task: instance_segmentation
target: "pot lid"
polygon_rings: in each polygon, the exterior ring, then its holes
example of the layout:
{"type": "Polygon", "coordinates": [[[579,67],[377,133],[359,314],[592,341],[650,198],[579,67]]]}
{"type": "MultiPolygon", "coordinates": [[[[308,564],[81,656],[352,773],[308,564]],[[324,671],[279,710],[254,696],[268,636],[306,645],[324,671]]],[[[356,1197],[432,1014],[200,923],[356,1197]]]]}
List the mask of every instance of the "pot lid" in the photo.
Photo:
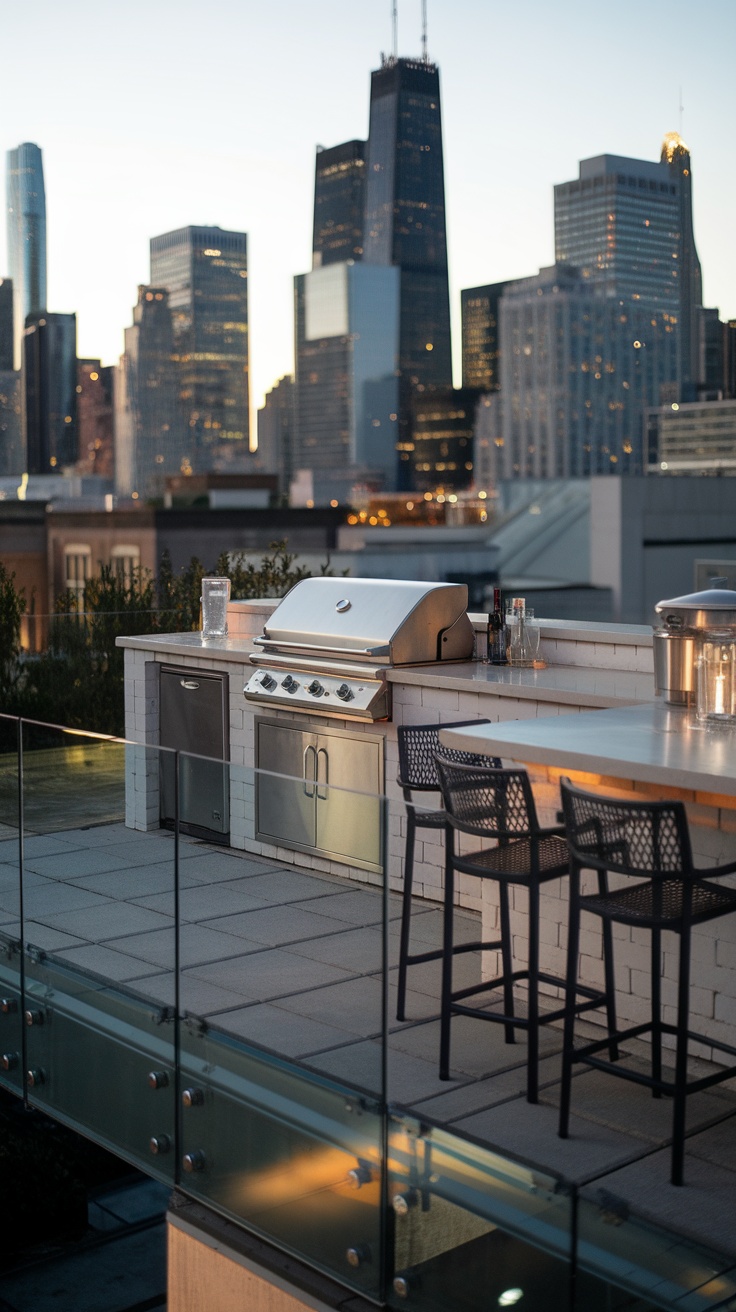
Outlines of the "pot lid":
{"type": "Polygon", "coordinates": [[[655,612],[660,613],[674,609],[687,610],[721,610],[736,611],[736,591],[725,589],[707,589],[702,591],[667,600],[660,601],[655,607],[655,612]]]}

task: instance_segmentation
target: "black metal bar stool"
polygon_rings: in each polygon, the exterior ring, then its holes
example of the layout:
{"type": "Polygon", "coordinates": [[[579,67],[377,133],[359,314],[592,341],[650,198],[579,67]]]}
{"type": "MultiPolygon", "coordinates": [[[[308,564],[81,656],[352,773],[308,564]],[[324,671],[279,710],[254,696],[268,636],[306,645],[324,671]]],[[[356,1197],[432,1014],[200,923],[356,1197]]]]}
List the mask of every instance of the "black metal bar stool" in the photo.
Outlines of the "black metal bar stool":
{"type": "Polygon", "coordinates": [[[439,729],[459,728],[471,725],[489,723],[488,719],[426,725],[401,725],[397,727],[399,758],[399,772],[397,782],[402,789],[406,805],[407,821],[398,976],[397,1018],[400,1022],[406,1019],[405,1011],[408,966],[442,958],[442,949],[410,954],[410,940],[414,854],[417,828],[444,829],[445,817],[444,809],[426,809],[412,799],[415,792],[441,792],[435,761],[437,753],[449,761],[473,764],[500,764],[499,760],[479,754],[441,747],[439,739],[439,729]]]}
{"type": "MultiPolygon", "coordinates": [[[[645,928],[651,931],[651,1020],[610,1034],[609,1038],[575,1047],[573,1009],[567,1007],[565,1017],[559,1135],[568,1137],[573,1063],[580,1062],[652,1089],[653,1097],[673,1097],[671,1180],[675,1186],[683,1183],[686,1097],[736,1075],[736,1064],[690,1081],[687,1074],[688,1042],[695,1039],[736,1059],[736,1048],[688,1030],[691,940],[692,927],[736,911],[736,890],[710,882],[736,870],[736,862],[708,869],[694,867],[685,804],[675,801],[633,803],[586,793],[562,779],[561,790],[570,860],[570,910],[566,996],[571,999],[577,986],[580,915],[583,910],[601,918],[604,934],[614,923],[645,928]],[[680,936],[676,1024],[664,1023],[661,1010],[661,937],[664,929],[680,936]],[[651,1074],[634,1070],[618,1061],[618,1045],[646,1034],[651,1034],[651,1074]],[[667,1034],[675,1039],[675,1071],[667,1078],[662,1069],[662,1038],[667,1034]],[[599,871],[599,892],[582,895],[580,873],[584,868],[599,871]],[[606,881],[609,872],[628,877],[623,885],[609,892],[606,881]],[[613,1041],[613,1060],[598,1055],[613,1041]]],[[[609,1009],[613,1011],[613,970],[607,983],[609,1009]]]]}
{"type": "MultiPolygon", "coordinates": [[[[504,1025],[506,1042],[514,1042],[514,1030],[517,1026],[528,1030],[527,1100],[534,1104],[538,1098],[539,1027],[564,1017],[565,1006],[539,1013],[539,983],[563,988],[565,980],[540,970],[539,900],[541,884],[568,874],[568,851],[561,827],[543,828],[539,825],[530,782],[526,770],[453,765],[438,757],[437,768],[444,800],[447,830],[446,839],[444,925],[440,1052],[440,1079],[449,1079],[451,1018],[458,1014],[504,1025]],[[452,988],[453,936],[454,873],[459,872],[497,881],[499,888],[501,938],[497,944],[478,944],[476,948],[501,947],[502,972],[494,979],[457,990],[452,988]],[[524,969],[514,969],[508,905],[509,888],[514,885],[526,887],[529,899],[529,933],[528,966],[524,969]],[[503,993],[503,1012],[492,1012],[468,1005],[466,999],[500,989],[503,993]],[[525,979],[528,986],[527,1017],[515,1014],[514,985],[525,979]],[[464,854],[457,851],[456,833],[473,835],[482,839],[482,849],[464,854]]],[[[577,986],[583,1000],[575,1003],[576,1012],[599,1006],[604,995],[598,990],[577,986]]]]}

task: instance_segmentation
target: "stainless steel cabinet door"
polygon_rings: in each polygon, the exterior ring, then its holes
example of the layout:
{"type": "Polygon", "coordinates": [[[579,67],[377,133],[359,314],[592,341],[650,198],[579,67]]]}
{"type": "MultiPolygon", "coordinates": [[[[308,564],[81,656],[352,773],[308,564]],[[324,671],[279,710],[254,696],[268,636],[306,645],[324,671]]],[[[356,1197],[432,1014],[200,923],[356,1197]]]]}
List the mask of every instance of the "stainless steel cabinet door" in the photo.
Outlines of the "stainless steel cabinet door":
{"type": "Polygon", "coordinates": [[[316,841],[316,781],[317,735],[294,728],[256,721],[257,742],[256,759],[258,763],[257,786],[257,828],[259,837],[270,838],[286,845],[294,844],[314,848],[316,841]]]}
{"type": "Polygon", "coordinates": [[[382,790],[382,759],[381,744],[376,738],[329,735],[319,735],[317,746],[317,848],[341,858],[353,859],[362,866],[379,867],[381,854],[381,807],[379,797],[382,790]]]}

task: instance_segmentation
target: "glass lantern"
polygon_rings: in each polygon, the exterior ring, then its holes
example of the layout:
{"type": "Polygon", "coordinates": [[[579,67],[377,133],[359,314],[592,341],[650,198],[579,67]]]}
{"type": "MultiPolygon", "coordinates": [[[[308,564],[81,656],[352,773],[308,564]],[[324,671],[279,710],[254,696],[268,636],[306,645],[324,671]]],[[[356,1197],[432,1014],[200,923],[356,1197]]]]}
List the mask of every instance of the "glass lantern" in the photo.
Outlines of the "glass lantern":
{"type": "Polygon", "coordinates": [[[719,632],[705,631],[702,636],[696,664],[697,678],[696,703],[696,716],[698,723],[704,726],[723,727],[736,726],[736,631],[719,632]]]}

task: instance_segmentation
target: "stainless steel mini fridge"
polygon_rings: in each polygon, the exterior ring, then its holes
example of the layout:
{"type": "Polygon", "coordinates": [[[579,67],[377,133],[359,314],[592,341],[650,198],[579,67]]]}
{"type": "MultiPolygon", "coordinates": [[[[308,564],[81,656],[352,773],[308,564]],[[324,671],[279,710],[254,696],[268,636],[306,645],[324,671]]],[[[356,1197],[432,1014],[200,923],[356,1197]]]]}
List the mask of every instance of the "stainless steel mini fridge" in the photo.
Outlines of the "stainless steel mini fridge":
{"type": "MultiPolygon", "coordinates": [[[[179,758],[179,810],[180,828],[184,832],[226,843],[229,836],[229,720],[228,714],[229,696],[228,676],[222,673],[161,665],[160,678],[160,745],[183,753],[179,758]]],[[[161,822],[167,825],[173,824],[176,818],[175,759],[172,753],[160,753],[160,776],[161,822]]]]}

